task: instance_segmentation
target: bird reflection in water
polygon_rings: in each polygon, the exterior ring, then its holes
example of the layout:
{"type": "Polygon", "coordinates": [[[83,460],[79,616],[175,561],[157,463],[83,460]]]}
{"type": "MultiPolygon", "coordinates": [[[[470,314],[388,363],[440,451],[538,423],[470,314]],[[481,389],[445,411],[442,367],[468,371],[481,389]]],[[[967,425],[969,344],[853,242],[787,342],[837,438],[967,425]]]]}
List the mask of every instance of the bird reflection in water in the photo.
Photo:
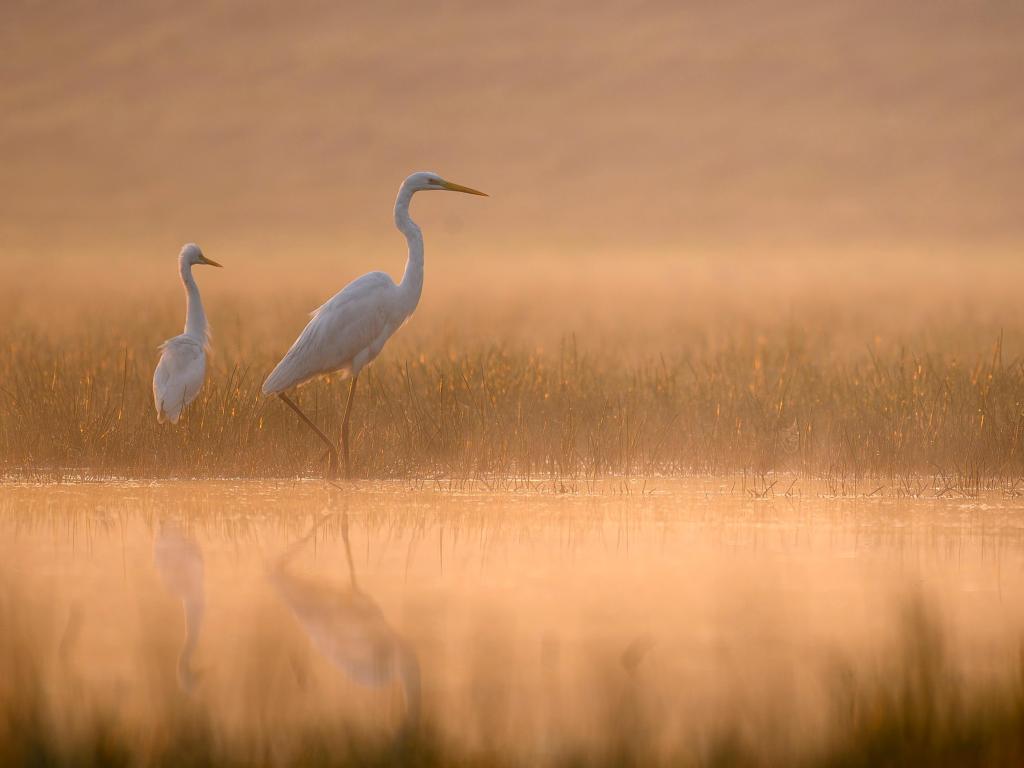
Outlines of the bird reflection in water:
{"type": "Polygon", "coordinates": [[[351,586],[344,589],[299,577],[289,570],[290,562],[330,515],[315,523],[307,534],[293,545],[271,567],[269,577],[281,598],[287,605],[318,652],[354,682],[369,688],[383,688],[397,682],[402,688],[405,701],[405,711],[401,731],[409,731],[418,723],[420,712],[420,668],[416,654],[407,641],[392,628],[373,599],[359,587],[348,537],[348,513],[342,513],[341,527],[351,586]]]}
{"type": "Polygon", "coordinates": [[[186,623],[185,636],[178,659],[176,672],[179,688],[186,693],[191,693],[198,683],[199,674],[192,666],[192,657],[197,646],[205,610],[204,565],[202,552],[195,538],[174,521],[161,521],[154,543],[154,564],[166,589],[182,601],[186,623]]]}

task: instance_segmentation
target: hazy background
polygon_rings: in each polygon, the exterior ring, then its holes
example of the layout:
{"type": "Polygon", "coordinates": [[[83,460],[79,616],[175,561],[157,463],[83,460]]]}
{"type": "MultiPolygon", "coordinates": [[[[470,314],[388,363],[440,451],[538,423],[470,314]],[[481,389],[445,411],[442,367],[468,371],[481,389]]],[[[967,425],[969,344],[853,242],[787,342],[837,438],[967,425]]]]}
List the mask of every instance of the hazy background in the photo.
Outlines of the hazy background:
{"type": "Polygon", "coordinates": [[[0,316],[54,321],[56,308],[84,307],[94,316],[167,317],[153,344],[176,330],[182,309],[174,262],[181,243],[194,239],[228,270],[201,270],[200,281],[216,329],[268,327],[270,349],[284,348],[306,320],[303,315],[361,272],[380,268],[400,277],[406,248],[390,217],[397,184],[412,170],[429,169],[492,194],[488,199],[449,194],[418,195],[412,212],[427,234],[427,284],[413,334],[436,335],[438,325],[534,339],[577,333],[612,343],[609,328],[666,351],[682,329],[713,329],[738,316],[756,334],[786,323],[813,329],[849,327],[852,347],[940,322],[955,328],[968,324],[985,350],[1002,328],[1016,345],[1024,217],[1024,8],[1021,2],[884,3],[880,2],[598,3],[558,3],[3,3],[0,9],[0,281],[5,287],[0,316]]]}
{"type": "Polygon", "coordinates": [[[344,256],[359,248],[386,246],[401,260],[403,243],[391,229],[390,208],[398,183],[411,170],[428,169],[491,192],[493,200],[418,198],[416,211],[427,229],[428,254],[485,256],[492,252],[810,251],[873,249],[1003,252],[1020,247],[1024,229],[1024,5],[1017,1],[913,3],[800,0],[779,2],[345,3],[198,3],[12,2],[0,9],[0,248],[7,255],[65,250],[129,252],[140,259],[160,259],[191,238],[222,255],[245,247],[284,257],[310,247],[344,256]]]}

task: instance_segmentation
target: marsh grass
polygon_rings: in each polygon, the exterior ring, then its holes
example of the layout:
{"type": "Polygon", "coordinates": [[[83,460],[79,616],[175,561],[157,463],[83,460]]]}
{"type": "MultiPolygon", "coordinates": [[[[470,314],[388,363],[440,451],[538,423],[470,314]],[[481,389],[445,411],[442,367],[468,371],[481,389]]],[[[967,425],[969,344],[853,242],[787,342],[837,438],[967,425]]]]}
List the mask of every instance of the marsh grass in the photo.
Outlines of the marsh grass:
{"type": "MultiPolygon", "coordinates": [[[[543,479],[575,486],[607,476],[745,473],[755,493],[765,493],[781,471],[823,478],[836,492],[974,494],[985,488],[1024,489],[1024,417],[1023,316],[1016,287],[1024,273],[1017,260],[879,256],[854,258],[718,259],[710,257],[556,258],[431,263],[431,284],[416,315],[361,378],[353,419],[355,473],[366,478],[469,479],[488,483],[543,479]]],[[[261,397],[260,384],[302,327],[306,313],[362,267],[323,259],[292,270],[277,262],[239,261],[240,271],[204,275],[203,291],[215,335],[206,385],[177,428],[155,423],[150,389],[158,344],[181,327],[182,300],[171,263],[133,259],[106,261],[102,272],[66,253],[48,272],[27,263],[0,292],[0,471],[6,476],[249,477],[319,476],[323,469],[321,444],[280,402],[261,397]]],[[[338,437],[347,386],[336,380],[310,383],[296,397],[328,434],[338,437]]]]}
{"type": "MultiPolygon", "coordinates": [[[[516,342],[436,342],[420,352],[398,343],[362,375],[353,418],[355,472],[366,477],[555,478],[573,481],[609,476],[744,472],[763,477],[782,470],[825,478],[841,490],[848,482],[877,477],[888,491],[912,493],[923,475],[931,492],[973,494],[995,485],[1015,493],[1024,474],[1024,363],[1004,357],[1001,336],[966,359],[923,346],[921,350],[879,345],[841,356],[829,354],[827,340],[794,331],[765,338],[739,333],[716,346],[699,339],[671,347],[682,352],[631,359],[581,344],[572,335],[547,352],[516,342]]],[[[149,382],[160,328],[134,322],[127,336],[89,327],[53,337],[29,325],[10,327],[0,341],[0,470],[8,476],[275,477],[320,473],[322,445],[278,400],[261,397],[260,384],[279,352],[260,342],[244,346],[218,339],[204,388],[177,428],[155,422],[149,382]]],[[[297,400],[330,435],[338,435],[347,387],[337,380],[315,382],[298,391],[297,400]]]]}

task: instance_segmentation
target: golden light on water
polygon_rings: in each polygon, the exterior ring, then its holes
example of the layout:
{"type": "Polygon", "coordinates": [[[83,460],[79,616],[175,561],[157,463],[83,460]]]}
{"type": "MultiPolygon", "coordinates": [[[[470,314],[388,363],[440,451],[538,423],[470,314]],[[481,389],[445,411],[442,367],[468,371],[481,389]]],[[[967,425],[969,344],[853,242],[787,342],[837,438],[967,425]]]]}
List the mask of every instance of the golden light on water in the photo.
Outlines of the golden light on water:
{"type": "Polygon", "coordinates": [[[551,496],[540,483],[515,493],[461,492],[364,483],[342,493],[310,483],[176,483],[145,487],[112,483],[60,488],[10,486],[0,507],[9,633],[33,633],[42,691],[64,691],[53,705],[74,731],[113,707],[117,724],[160,740],[186,707],[199,708],[238,755],[264,751],[292,760],[311,732],[335,738],[345,723],[381,738],[418,724],[431,729],[454,751],[494,750],[506,760],[531,763],[573,753],[590,760],[616,748],[617,739],[650,758],[667,757],[724,736],[740,719],[748,737],[768,755],[817,744],[839,726],[827,703],[848,685],[864,686],[866,696],[902,663],[935,663],[912,657],[917,632],[950,631],[943,662],[981,688],[1015,661],[1023,612],[1005,596],[1020,593],[1020,505],[1017,499],[977,503],[929,498],[821,498],[822,486],[799,481],[774,503],[710,480],[662,481],[592,488],[593,494],[551,496]],[[930,605],[935,627],[913,625],[917,600],[930,605]],[[843,681],[842,664],[857,670],[858,680],[843,681]]]}
{"type": "MultiPolygon", "coordinates": [[[[696,3],[195,4],[7,3],[0,16],[0,764],[465,765],[1015,765],[1024,758],[1023,618],[1024,312],[1020,298],[1024,236],[1024,7],[1013,3],[905,5],[787,0],[769,5],[696,3]],[[415,170],[429,170],[491,195],[417,194],[411,210],[425,241],[425,281],[415,315],[361,374],[351,417],[354,480],[323,479],[328,452],[288,408],[260,388],[317,307],[360,274],[379,269],[399,280],[408,251],[392,214],[399,183],[415,170]],[[162,342],[181,330],[184,304],[175,255],[189,241],[225,268],[194,271],[213,335],[201,388],[175,425],[156,423],[152,382],[162,342]]],[[[340,434],[349,386],[333,375],[289,392],[331,442],[340,434]]]]}

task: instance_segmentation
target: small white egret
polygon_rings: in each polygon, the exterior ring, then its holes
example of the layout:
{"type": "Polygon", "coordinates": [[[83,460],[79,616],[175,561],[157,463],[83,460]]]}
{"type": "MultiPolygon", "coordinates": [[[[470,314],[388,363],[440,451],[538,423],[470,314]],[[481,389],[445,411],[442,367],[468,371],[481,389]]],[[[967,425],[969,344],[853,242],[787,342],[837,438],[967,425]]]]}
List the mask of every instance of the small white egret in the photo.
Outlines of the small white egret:
{"type": "Polygon", "coordinates": [[[432,172],[417,172],[405,179],[399,190],[394,209],[394,222],[408,241],[408,258],[402,282],[396,285],[390,276],[381,272],[371,272],[353,281],[312,313],[312,318],[287,353],[265,380],[262,390],[265,395],[277,394],[327,445],[330,457],[330,474],[336,474],[338,461],[337,447],[285,393],[288,389],[301,385],[318,376],[339,371],[352,377],[342,425],[341,440],[346,476],[350,475],[349,458],[349,422],[358,375],[365,366],[377,357],[386,342],[413,313],[421,296],[424,274],[424,243],[421,231],[408,214],[412,195],[419,191],[444,190],[486,196],[483,192],[449,182],[432,172]]]}
{"type": "Polygon", "coordinates": [[[223,266],[205,257],[198,245],[190,243],[183,247],[178,257],[180,277],[186,291],[186,320],[183,334],[168,339],[161,346],[162,353],[153,377],[153,388],[155,405],[159,422],[170,421],[176,424],[182,411],[197,395],[205,379],[206,353],[209,341],[208,325],[197,285],[192,275],[192,265],[223,266]]]}

